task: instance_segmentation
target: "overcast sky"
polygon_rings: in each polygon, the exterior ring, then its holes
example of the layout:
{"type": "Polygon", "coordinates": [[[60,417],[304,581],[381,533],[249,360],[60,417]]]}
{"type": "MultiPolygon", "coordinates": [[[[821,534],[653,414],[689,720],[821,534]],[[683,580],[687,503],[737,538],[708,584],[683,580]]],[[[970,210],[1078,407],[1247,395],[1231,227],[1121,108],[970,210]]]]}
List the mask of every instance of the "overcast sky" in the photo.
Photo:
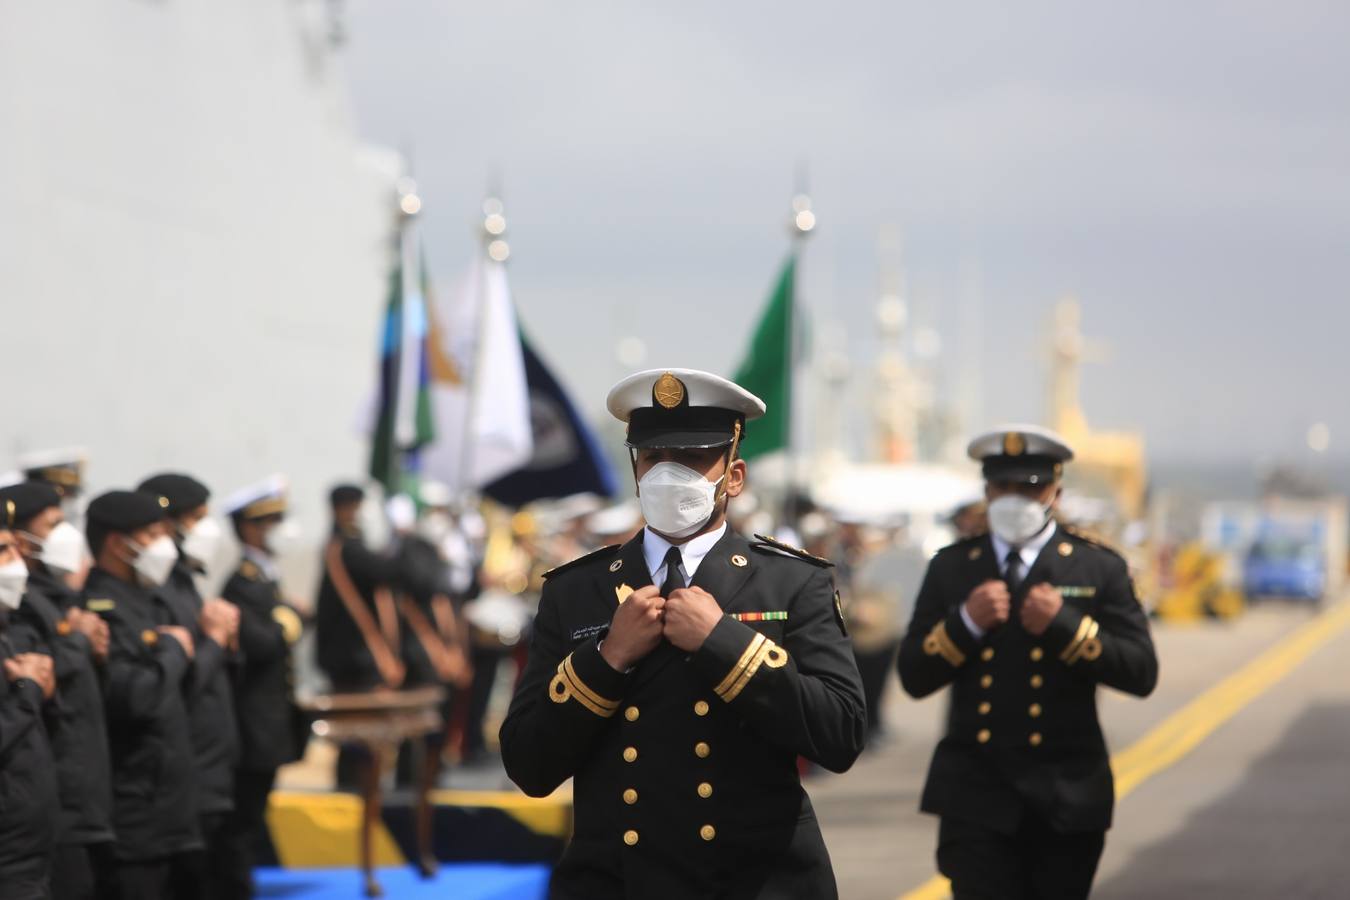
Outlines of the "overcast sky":
{"type": "Polygon", "coordinates": [[[453,276],[472,253],[478,205],[489,182],[502,185],[511,232],[511,279],[524,325],[588,410],[599,412],[604,391],[622,372],[612,347],[625,334],[646,339],[650,365],[691,365],[730,374],[787,246],[786,215],[799,162],[805,161],[821,226],[804,251],[804,300],[824,342],[845,341],[861,394],[874,356],[879,230],[898,227],[913,316],[942,331],[944,389],[954,392],[958,368],[979,373],[982,420],[1043,418],[1045,329],[1054,301],[1069,292],[1082,298],[1085,331],[1109,345],[1108,359],[1084,372],[1084,403],[1094,426],[1142,428],[1154,458],[1305,456],[1304,434],[1315,420],[1330,423],[1333,453],[1350,452],[1346,335],[1350,333],[1350,7],[1337,2],[1035,3],[435,3],[428,0],[351,0],[346,60],[359,132],[370,141],[412,150],[425,199],[430,262],[438,275],[453,276]],[[962,329],[962,304],[979,310],[977,333],[962,329]]]}

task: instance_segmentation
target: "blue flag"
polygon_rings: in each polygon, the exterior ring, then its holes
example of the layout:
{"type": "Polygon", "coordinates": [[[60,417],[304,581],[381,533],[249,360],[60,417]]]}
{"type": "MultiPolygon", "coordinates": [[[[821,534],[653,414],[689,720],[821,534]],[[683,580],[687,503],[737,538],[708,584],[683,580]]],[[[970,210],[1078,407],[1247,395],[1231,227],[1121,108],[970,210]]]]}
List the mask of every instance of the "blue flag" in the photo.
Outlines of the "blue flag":
{"type": "Polygon", "coordinates": [[[518,507],[537,500],[563,497],[587,492],[609,497],[617,493],[617,481],[613,469],[595,437],[557,380],[546,367],[522,332],[521,344],[529,395],[531,425],[533,433],[533,456],[526,466],[491,483],[483,490],[486,495],[504,505],[518,507]]]}

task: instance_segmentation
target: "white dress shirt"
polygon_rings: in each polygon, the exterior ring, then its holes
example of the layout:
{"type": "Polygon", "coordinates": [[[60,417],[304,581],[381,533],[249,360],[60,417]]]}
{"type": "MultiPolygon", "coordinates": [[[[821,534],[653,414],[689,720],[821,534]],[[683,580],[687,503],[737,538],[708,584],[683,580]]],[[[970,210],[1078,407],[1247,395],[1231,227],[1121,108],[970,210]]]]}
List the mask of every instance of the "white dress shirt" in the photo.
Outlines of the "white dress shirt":
{"type": "Polygon", "coordinates": [[[263,551],[248,545],[242,545],[242,556],[257,565],[266,579],[270,581],[279,581],[279,574],[277,564],[271,555],[263,551]]]}
{"type": "MultiPolygon", "coordinates": [[[[717,530],[699,536],[679,546],[682,562],[681,568],[684,583],[687,587],[692,581],[702,561],[726,532],[728,525],[724,522],[717,530]]],[[[673,544],[647,527],[643,542],[644,557],[654,585],[662,586],[666,576],[665,556],[673,544]]]]}
{"type": "MultiPolygon", "coordinates": [[[[1045,546],[1051,541],[1057,529],[1057,525],[1053,517],[1042,530],[1018,548],[1018,554],[1022,563],[1022,577],[1026,577],[1045,546]]],[[[1015,547],[991,532],[991,539],[996,560],[1000,573],[1006,576],[1007,564],[1007,557],[1015,547]]],[[[984,636],[985,631],[977,626],[970,616],[963,602],[959,611],[962,621],[973,637],[978,640],[984,636]]]]}

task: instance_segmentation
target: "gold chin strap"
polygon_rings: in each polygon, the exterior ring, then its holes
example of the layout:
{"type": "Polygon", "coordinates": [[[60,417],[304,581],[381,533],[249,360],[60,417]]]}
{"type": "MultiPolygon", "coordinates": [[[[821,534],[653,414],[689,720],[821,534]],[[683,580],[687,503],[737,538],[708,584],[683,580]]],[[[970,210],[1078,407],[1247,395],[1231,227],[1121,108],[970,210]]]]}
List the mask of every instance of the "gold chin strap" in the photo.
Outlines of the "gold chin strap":
{"type": "Polygon", "coordinates": [[[733,439],[730,446],[725,470],[720,491],[720,497],[715,497],[715,505],[723,500],[727,499],[727,483],[729,476],[731,466],[735,459],[738,449],[741,436],[742,426],[738,420],[734,426],[733,439]]]}

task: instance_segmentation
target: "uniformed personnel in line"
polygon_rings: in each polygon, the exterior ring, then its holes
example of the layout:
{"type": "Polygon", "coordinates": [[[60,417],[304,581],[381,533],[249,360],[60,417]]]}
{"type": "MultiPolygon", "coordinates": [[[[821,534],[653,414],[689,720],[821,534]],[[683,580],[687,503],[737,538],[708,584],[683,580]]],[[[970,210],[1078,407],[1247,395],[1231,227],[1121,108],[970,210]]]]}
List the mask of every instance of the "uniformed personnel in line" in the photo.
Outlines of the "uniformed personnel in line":
{"type": "Polygon", "coordinates": [[[147,478],[137,489],[165,498],[168,530],[176,549],[176,561],[165,583],[155,590],[158,598],[171,610],[172,622],[191,633],[195,651],[185,686],[195,767],[193,780],[202,850],[177,857],[173,877],[175,895],[212,898],[227,874],[218,867],[224,858],[225,831],[234,803],[234,771],[238,761],[238,728],[235,716],[233,688],[236,672],[240,612],[233,604],[218,598],[204,599],[197,588],[196,577],[205,575],[219,552],[223,534],[217,521],[208,515],[209,488],[197,479],[184,473],[162,473],[147,478]]]}
{"type": "Polygon", "coordinates": [[[168,530],[167,498],[140,491],[113,490],[94,498],[86,512],[86,534],[95,562],[84,588],[84,605],[109,623],[110,647],[106,670],[105,697],[113,789],[114,868],[100,888],[113,900],[150,900],[172,896],[170,879],[182,856],[199,851],[202,845],[196,813],[195,766],[185,694],[195,647],[191,632],[174,622],[174,612],[155,592],[167,582],[179,556],[168,530]]]}
{"type": "Polygon", "coordinates": [[[241,545],[242,558],[237,569],[222,589],[222,597],[236,606],[240,612],[239,647],[242,657],[235,686],[235,703],[239,726],[240,756],[234,779],[234,808],[223,837],[216,895],[227,900],[245,900],[253,895],[254,850],[266,832],[265,813],[278,768],[302,758],[310,729],[296,705],[293,648],[303,635],[303,621],[298,611],[282,596],[272,538],[287,512],[287,491],[285,479],[275,476],[229,496],[223,505],[241,545]]]}
{"type": "Polygon", "coordinates": [[[99,873],[107,869],[113,833],[111,826],[112,786],[101,682],[109,647],[109,628],[99,616],[83,609],[78,595],[65,580],[84,568],[85,539],[64,517],[61,495],[47,483],[32,480],[0,489],[0,504],[13,503],[17,544],[29,570],[21,603],[11,616],[11,638],[18,652],[51,652],[59,702],[49,705],[46,716],[59,794],[56,840],[51,869],[52,900],[93,900],[99,873]]]}
{"type": "Polygon", "coordinates": [[[799,755],[839,773],[849,768],[861,752],[867,723],[862,690],[827,562],[763,538],[750,542],[726,527],[727,504],[746,487],[746,465],[737,455],[745,424],[766,411],[762,401],[733,383],[701,371],[672,369],[645,371],[622,380],[608,395],[608,410],[628,425],[628,445],[646,528],[622,547],[610,546],[552,571],[545,582],[527,666],[501,730],[503,759],[510,778],[530,796],[547,796],[569,777],[574,779],[575,834],[552,876],[550,897],[577,900],[688,898],[833,898],[837,891],[826,847],[798,773],[799,755]]]}
{"type": "Polygon", "coordinates": [[[931,562],[899,654],[898,669],[904,689],[918,699],[951,684],[953,693],[947,733],[936,748],[921,801],[921,810],[940,816],[937,856],[939,870],[951,879],[955,899],[1071,900],[1088,896],[1112,816],[1114,791],[1108,753],[1097,716],[1096,689],[1101,684],[1142,697],[1154,690],[1158,668],[1145,614],[1136,597],[1125,560],[1108,548],[1055,522],[1064,466],[1074,455],[1060,435],[1031,425],[1008,425],[974,439],[968,454],[983,465],[991,534],[969,538],[940,551],[931,562]]]}
{"type": "Polygon", "coordinates": [[[0,800],[0,899],[5,900],[28,900],[47,897],[48,879],[57,826],[58,787],[53,758],[43,718],[43,705],[55,695],[54,662],[45,647],[21,651],[11,639],[9,614],[18,607],[26,589],[27,573],[13,530],[16,506],[12,499],[0,500],[0,675],[0,800]]]}

